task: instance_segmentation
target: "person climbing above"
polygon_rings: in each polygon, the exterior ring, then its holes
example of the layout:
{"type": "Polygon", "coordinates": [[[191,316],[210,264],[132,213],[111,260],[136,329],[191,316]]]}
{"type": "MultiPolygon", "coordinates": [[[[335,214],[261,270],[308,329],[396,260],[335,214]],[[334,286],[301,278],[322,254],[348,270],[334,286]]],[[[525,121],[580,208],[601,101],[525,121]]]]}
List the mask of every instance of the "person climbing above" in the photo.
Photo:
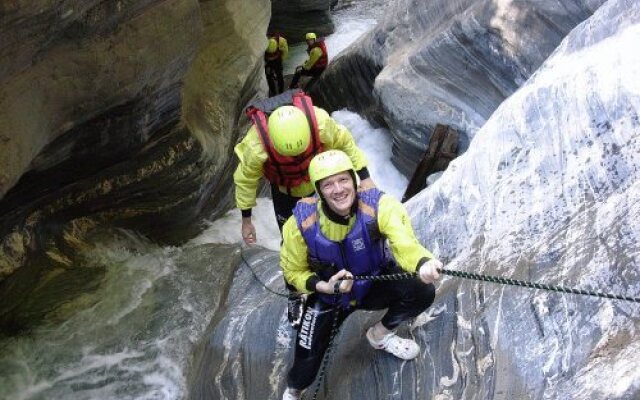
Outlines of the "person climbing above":
{"type": "MultiPolygon", "coordinates": [[[[351,134],[347,128],[338,123],[323,109],[313,106],[311,98],[299,90],[289,90],[277,96],[250,104],[247,108],[247,113],[253,124],[242,141],[236,145],[234,151],[240,161],[233,175],[235,186],[235,198],[237,207],[241,210],[242,218],[241,235],[247,245],[254,245],[257,239],[255,226],[252,221],[252,209],[256,204],[256,193],[260,179],[263,175],[270,183],[273,206],[280,232],[284,223],[292,214],[292,210],[298,200],[314,193],[307,169],[312,157],[326,149],[339,149],[348,154],[364,186],[375,186],[368,173],[366,156],[356,145],[351,134]]],[[[301,313],[301,299],[292,289],[290,297],[289,318],[295,328],[298,324],[301,313]]],[[[294,288],[288,285],[289,290],[294,288]]]]}
{"type": "Polygon", "coordinates": [[[401,323],[409,321],[427,309],[435,299],[435,287],[432,283],[440,277],[438,269],[444,265],[417,241],[405,207],[397,200],[374,187],[357,189],[355,169],[349,157],[340,150],[329,150],[314,157],[309,166],[309,176],[318,196],[300,200],[293,211],[293,215],[284,225],[280,261],[284,276],[298,291],[309,294],[301,326],[296,335],[294,362],[288,373],[284,400],[299,399],[303,390],[314,381],[330,341],[335,317],[339,326],[356,309],[375,310],[388,309],[382,319],[367,330],[366,337],[372,347],[385,351],[404,360],[411,360],[419,354],[419,346],[415,341],[399,337],[394,331],[401,323]],[[386,275],[405,271],[418,273],[419,279],[374,281],[368,280],[350,280],[355,275],[386,275]]]}
{"type": "Polygon", "coordinates": [[[308,58],[302,65],[297,67],[289,87],[293,88],[297,87],[299,80],[301,76],[310,76],[312,77],[305,87],[307,91],[311,88],[328,65],[328,54],[324,40],[317,38],[315,33],[307,33],[305,36],[307,47],[308,58]]]}
{"type": "Polygon", "coordinates": [[[288,45],[286,39],[281,35],[277,33],[269,33],[267,36],[267,47],[264,54],[265,68],[265,73],[269,89],[269,97],[274,96],[284,91],[283,62],[288,56],[288,45]]]}

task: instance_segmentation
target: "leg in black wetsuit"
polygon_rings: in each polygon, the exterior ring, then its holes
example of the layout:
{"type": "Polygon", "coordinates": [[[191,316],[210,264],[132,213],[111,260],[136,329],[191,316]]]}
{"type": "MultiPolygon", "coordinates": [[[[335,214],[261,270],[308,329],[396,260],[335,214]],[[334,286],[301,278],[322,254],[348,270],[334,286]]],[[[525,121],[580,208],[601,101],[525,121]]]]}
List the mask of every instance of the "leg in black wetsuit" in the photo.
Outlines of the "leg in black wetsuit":
{"type": "Polygon", "coordinates": [[[265,73],[269,89],[269,97],[272,97],[278,94],[283,92],[284,88],[283,65],[280,59],[265,62],[265,73]]]}
{"type": "MultiPolygon", "coordinates": [[[[301,326],[296,337],[294,363],[288,374],[288,387],[301,390],[310,386],[316,376],[329,343],[334,316],[333,306],[328,305],[319,299],[317,295],[313,294],[309,296],[301,326]]],[[[417,279],[395,281],[377,281],[373,282],[372,288],[357,309],[374,310],[388,309],[381,321],[385,328],[393,330],[403,323],[415,318],[432,304],[435,297],[435,286],[431,284],[425,284],[417,279]]],[[[340,309],[338,319],[339,326],[354,310],[346,310],[340,309]]],[[[396,266],[386,273],[400,272],[396,266]]]]}

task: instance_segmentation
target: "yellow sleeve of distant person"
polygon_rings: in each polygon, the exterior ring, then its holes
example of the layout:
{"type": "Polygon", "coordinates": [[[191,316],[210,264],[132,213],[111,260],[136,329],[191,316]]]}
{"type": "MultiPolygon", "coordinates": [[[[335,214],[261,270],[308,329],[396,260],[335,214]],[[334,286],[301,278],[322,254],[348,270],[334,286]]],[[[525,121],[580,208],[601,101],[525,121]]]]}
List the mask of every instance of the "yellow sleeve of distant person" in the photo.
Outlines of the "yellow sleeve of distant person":
{"type": "Polygon", "coordinates": [[[308,262],[308,249],[297,224],[296,218],[292,215],[286,222],[283,227],[283,243],[280,252],[280,265],[283,271],[284,276],[287,282],[292,285],[301,293],[310,293],[306,286],[307,282],[315,273],[310,270],[308,262]]]}
{"type": "Polygon", "coordinates": [[[280,37],[279,40],[279,49],[281,53],[282,57],[282,60],[285,60],[288,56],[288,44],[286,39],[282,37],[280,37]]]}
{"type": "Polygon", "coordinates": [[[234,147],[234,151],[239,160],[238,165],[233,175],[235,186],[235,194],[236,206],[241,210],[251,209],[256,206],[256,194],[258,185],[262,175],[263,165],[266,161],[268,156],[259,138],[255,127],[251,126],[244,139],[234,147]]]}
{"type": "Polygon", "coordinates": [[[320,141],[324,144],[325,150],[336,149],[345,152],[350,158],[357,172],[369,164],[364,153],[356,144],[350,131],[344,126],[338,123],[324,110],[318,107],[314,107],[320,135],[320,141]]]}
{"type": "Polygon", "coordinates": [[[321,57],[323,54],[322,49],[319,47],[314,47],[309,53],[309,58],[304,62],[303,67],[306,70],[310,70],[321,57]]]}
{"type": "Polygon", "coordinates": [[[378,224],[381,234],[388,239],[389,245],[394,258],[402,269],[408,272],[415,272],[419,261],[423,258],[431,259],[434,258],[431,252],[422,246],[418,241],[416,237],[407,212],[403,205],[397,200],[390,195],[384,194],[380,200],[378,208],[378,224]]]}

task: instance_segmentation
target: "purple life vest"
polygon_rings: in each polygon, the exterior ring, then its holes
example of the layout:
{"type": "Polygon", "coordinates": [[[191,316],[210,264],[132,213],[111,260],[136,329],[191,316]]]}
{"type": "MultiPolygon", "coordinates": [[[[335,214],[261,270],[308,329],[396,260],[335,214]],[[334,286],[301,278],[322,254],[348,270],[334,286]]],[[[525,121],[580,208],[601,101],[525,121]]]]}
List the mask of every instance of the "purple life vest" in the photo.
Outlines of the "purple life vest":
{"type": "MultiPolygon", "coordinates": [[[[379,232],[377,221],[378,204],[383,192],[375,188],[359,191],[357,196],[358,204],[355,221],[352,228],[343,240],[339,242],[331,241],[321,232],[317,207],[317,198],[309,198],[299,201],[293,211],[298,226],[308,248],[309,264],[311,269],[323,280],[328,281],[330,277],[342,269],[346,269],[354,275],[380,275],[382,271],[391,261],[390,255],[385,245],[385,239],[379,232]]],[[[335,304],[337,296],[344,308],[349,308],[352,304],[358,305],[371,288],[372,281],[356,280],[350,293],[339,296],[324,294],[318,294],[323,301],[328,304],[335,304]]]]}

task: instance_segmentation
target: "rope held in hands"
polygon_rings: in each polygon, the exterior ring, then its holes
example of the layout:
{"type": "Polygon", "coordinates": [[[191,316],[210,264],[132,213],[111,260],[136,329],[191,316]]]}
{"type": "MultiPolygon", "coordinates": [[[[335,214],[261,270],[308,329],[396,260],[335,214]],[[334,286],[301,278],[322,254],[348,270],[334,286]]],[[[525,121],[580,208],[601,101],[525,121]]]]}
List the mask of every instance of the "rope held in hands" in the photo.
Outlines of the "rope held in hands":
{"type": "MultiPolygon", "coordinates": [[[[506,285],[517,286],[571,294],[585,295],[589,296],[640,303],[640,297],[625,296],[621,295],[601,292],[591,291],[554,285],[543,284],[534,282],[505,278],[482,274],[450,270],[442,268],[438,268],[439,273],[446,275],[472,280],[482,281],[506,285]]],[[[412,279],[417,277],[417,273],[404,272],[392,274],[375,276],[361,275],[354,276],[350,279],[357,280],[383,281],[390,280],[395,280],[412,279]]],[[[249,263],[245,258],[241,249],[240,255],[243,261],[250,270],[257,281],[268,291],[282,297],[287,297],[286,293],[281,293],[274,290],[261,281],[249,263]]]]}
{"type": "MultiPolygon", "coordinates": [[[[584,295],[610,299],[627,301],[640,303],[640,298],[615,294],[605,293],[565,287],[561,286],[544,284],[514,279],[498,277],[489,275],[450,270],[442,268],[438,268],[438,272],[442,274],[467,279],[501,284],[505,285],[518,286],[572,294],[584,295]]],[[[387,275],[373,276],[354,276],[353,280],[367,280],[376,281],[409,279],[417,277],[417,273],[412,273],[406,272],[387,275]]]]}

